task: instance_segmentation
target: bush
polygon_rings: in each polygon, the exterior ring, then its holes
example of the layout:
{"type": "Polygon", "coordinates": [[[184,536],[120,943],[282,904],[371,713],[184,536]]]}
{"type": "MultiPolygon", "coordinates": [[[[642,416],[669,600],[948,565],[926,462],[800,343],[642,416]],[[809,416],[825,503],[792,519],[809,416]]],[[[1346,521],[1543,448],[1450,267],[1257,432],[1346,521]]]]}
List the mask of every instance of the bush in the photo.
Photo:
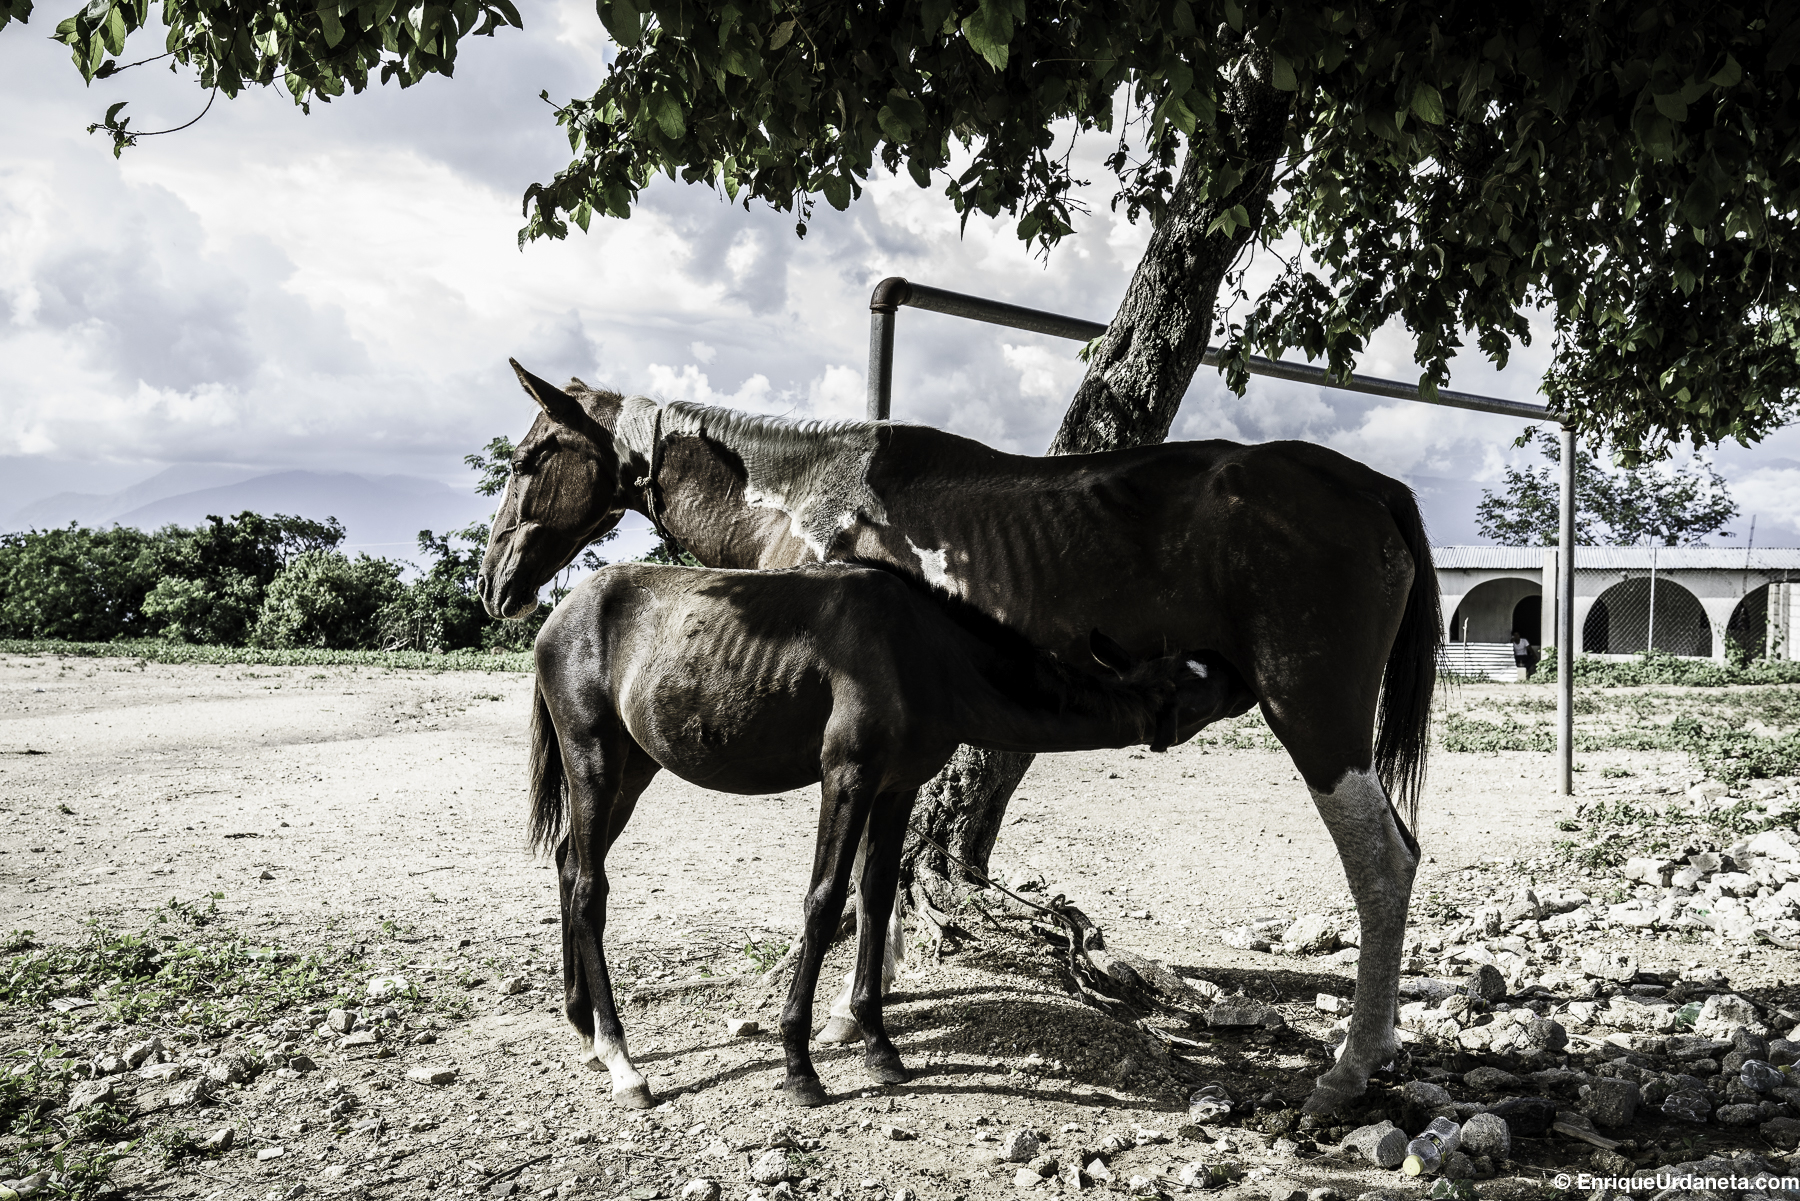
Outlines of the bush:
{"type": "Polygon", "coordinates": [[[163,578],[144,598],[141,609],[146,625],[163,638],[190,643],[242,645],[261,607],[263,589],[255,579],[228,567],[209,579],[163,578]]]}
{"type": "MultiPolygon", "coordinates": [[[[1574,681],[1577,686],[1604,687],[1626,687],[1652,685],[1699,687],[1723,687],[1735,685],[1800,684],[1800,660],[1759,660],[1721,664],[1709,659],[1692,659],[1656,652],[1643,654],[1628,660],[1615,660],[1580,655],[1574,661],[1574,681]]],[[[1543,661],[1534,676],[1533,683],[1555,682],[1557,674],[1553,652],[1546,647],[1543,661]]]]}
{"type": "Polygon", "coordinates": [[[379,643],[382,649],[441,652],[483,645],[484,630],[490,621],[479,599],[452,580],[433,573],[416,580],[382,610],[379,619],[379,643]]]}
{"type": "Polygon", "coordinates": [[[377,646],[380,612],[403,594],[399,565],[363,554],[352,561],[336,551],[316,550],[300,554],[268,585],[252,637],[257,646],[285,648],[365,649],[377,646]]]}
{"type": "Polygon", "coordinates": [[[72,525],[66,528],[0,535],[0,637],[97,641],[142,635],[147,628],[139,607],[156,577],[141,560],[153,537],[124,526],[101,531],[72,525]]]}

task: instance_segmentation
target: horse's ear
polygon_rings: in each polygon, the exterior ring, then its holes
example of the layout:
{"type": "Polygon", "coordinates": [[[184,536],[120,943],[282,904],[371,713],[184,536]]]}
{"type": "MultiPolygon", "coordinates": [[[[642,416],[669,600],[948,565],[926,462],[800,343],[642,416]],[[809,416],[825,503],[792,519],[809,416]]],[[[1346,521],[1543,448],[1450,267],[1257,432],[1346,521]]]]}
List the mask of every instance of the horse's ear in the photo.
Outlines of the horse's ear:
{"type": "Polygon", "coordinates": [[[1102,665],[1121,675],[1127,674],[1133,668],[1133,661],[1130,655],[1115,641],[1096,628],[1090,632],[1090,650],[1094,658],[1102,665]]]}
{"type": "Polygon", "coordinates": [[[573,396],[526,370],[515,360],[508,359],[524,389],[538,404],[553,422],[588,435],[596,424],[573,396]]]}

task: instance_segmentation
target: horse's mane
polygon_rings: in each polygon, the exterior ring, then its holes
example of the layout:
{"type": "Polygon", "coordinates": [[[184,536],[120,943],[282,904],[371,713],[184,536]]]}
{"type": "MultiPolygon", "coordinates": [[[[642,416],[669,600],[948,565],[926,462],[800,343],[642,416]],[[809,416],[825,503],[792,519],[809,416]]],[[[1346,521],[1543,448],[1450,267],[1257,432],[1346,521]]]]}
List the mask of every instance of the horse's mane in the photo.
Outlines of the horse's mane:
{"type": "Polygon", "coordinates": [[[894,577],[928,600],[957,626],[996,655],[995,669],[983,674],[1007,698],[1027,707],[1055,712],[1070,711],[1113,717],[1143,712],[1144,694],[1107,675],[1083,672],[1058,658],[1054,653],[1035,644],[1019,630],[913,570],[888,561],[853,557],[833,561],[879,571],[894,577]]]}
{"type": "Polygon", "coordinates": [[[750,445],[769,449],[799,449],[847,437],[866,439],[887,423],[853,419],[831,420],[769,416],[690,401],[675,401],[663,405],[665,428],[671,430],[697,430],[703,427],[709,435],[734,446],[750,445]]]}

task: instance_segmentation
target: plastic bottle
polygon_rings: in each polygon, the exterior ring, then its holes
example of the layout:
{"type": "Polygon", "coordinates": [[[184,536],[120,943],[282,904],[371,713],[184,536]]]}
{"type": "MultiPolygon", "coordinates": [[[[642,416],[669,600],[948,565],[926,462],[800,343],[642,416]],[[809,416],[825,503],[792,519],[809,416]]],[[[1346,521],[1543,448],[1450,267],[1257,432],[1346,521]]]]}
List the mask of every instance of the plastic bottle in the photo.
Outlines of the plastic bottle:
{"type": "Polygon", "coordinates": [[[1406,1175],[1415,1176],[1439,1170],[1445,1158],[1458,1149],[1461,1142],[1461,1126],[1444,1116],[1433,1119],[1423,1132],[1408,1144],[1406,1156],[1400,1167],[1406,1175]]]}

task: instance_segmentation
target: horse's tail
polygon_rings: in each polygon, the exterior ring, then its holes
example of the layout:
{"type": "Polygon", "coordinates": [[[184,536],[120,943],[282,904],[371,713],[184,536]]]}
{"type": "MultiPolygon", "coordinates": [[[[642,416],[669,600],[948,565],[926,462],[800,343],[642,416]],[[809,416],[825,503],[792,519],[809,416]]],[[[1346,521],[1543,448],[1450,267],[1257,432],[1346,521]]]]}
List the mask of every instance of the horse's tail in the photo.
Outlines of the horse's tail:
{"type": "Polygon", "coordinates": [[[566,806],[565,775],[559,740],[544,697],[540,680],[535,682],[530,739],[530,811],[528,833],[529,844],[535,851],[546,852],[552,849],[562,833],[566,806]]]}
{"type": "Polygon", "coordinates": [[[1375,751],[1375,765],[1384,789],[1416,830],[1418,806],[1425,776],[1431,702],[1438,670],[1437,659],[1443,636],[1438,582],[1423,521],[1414,493],[1398,484],[1386,503],[1413,560],[1414,573],[1402,620],[1386,664],[1379,708],[1379,729],[1375,751]]]}

